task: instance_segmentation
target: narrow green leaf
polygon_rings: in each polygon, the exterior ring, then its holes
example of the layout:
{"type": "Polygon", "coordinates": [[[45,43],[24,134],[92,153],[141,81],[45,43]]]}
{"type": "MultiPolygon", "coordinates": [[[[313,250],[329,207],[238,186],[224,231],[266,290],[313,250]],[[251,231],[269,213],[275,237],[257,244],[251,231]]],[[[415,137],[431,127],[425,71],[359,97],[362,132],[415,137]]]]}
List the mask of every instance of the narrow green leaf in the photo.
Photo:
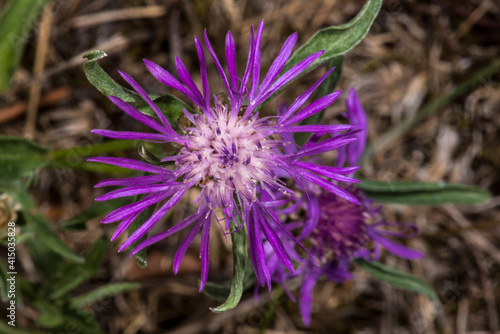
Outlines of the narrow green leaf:
{"type": "Polygon", "coordinates": [[[61,240],[53,230],[48,221],[41,215],[28,213],[26,212],[24,213],[26,220],[27,224],[29,227],[29,229],[35,233],[38,240],[42,243],[48,248],[58,254],[74,262],[82,263],[86,260],[78,255],[67,245],[61,240]]]}
{"type": "Polygon", "coordinates": [[[19,186],[20,184],[29,185],[24,182],[20,182],[22,178],[34,177],[39,169],[44,167],[49,163],[49,159],[47,155],[48,150],[34,142],[24,138],[4,136],[0,135],[0,187],[19,186]]]}
{"type": "Polygon", "coordinates": [[[5,302],[8,298],[8,293],[9,287],[7,281],[8,277],[6,268],[3,263],[0,263],[0,298],[2,302],[5,302]]]}
{"type": "Polygon", "coordinates": [[[461,204],[478,204],[488,200],[491,196],[489,192],[481,188],[477,187],[459,184],[451,184],[442,182],[436,183],[409,181],[395,181],[391,182],[362,180],[357,186],[365,192],[366,196],[378,202],[384,203],[424,205],[461,204]]]}
{"type": "Polygon", "coordinates": [[[99,90],[104,96],[114,96],[119,98],[126,102],[132,102],[141,101],[141,96],[137,93],[118,84],[98,65],[97,60],[103,58],[108,55],[102,51],[97,50],[86,54],[83,57],[87,59],[83,66],[84,73],[91,84],[99,90]]]}
{"type": "Polygon", "coordinates": [[[107,250],[107,237],[104,235],[98,239],[87,253],[85,257],[85,263],[81,264],[69,264],[60,272],[61,276],[53,285],[54,289],[49,298],[54,299],[59,298],[73,289],[94,275],[98,269],[107,250]]]}
{"type": "Polygon", "coordinates": [[[89,207],[71,218],[62,224],[62,228],[69,231],[86,230],[86,222],[90,220],[108,213],[119,207],[125,206],[132,201],[128,198],[118,198],[116,199],[107,201],[95,202],[89,207]]]}
{"type": "Polygon", "coordinates": [[[47,300],[43,300],[39,299],[34,302],[35,307],[41,311],[41,312],[36,321],[37,325],[43,327],[50,328],[54,328],[59,326],[63,324],[64,322],[63,310],[62,310],[61,306],[57,306],[47,300]]]}
{"type": "Polygon", "coordinates": [[[66,309],[64,315],[64,322],[62,326],[58,327],[55,333],[60,333],[58,332],[67,333],[94,334],[103,334],[107,333],[103,331],[99,324],[96,320],[94,315],[90,313],[79,310],[71,309],[66,309]]]}
{"type": "Polygon", "coordinates": [[[321,50],[325,50],[322,56],[315,60],[301,75],[310,71],[327,61],[334,58],[345,54],[357,45],[367,34],[382,5],[382,0],[369,0],[355,18],[346,24],[324,28],[319,30],[303,45],[291,56],[285,65],[281,73],[284,73],[298,63],[310,55],[321,50]]]}
{"type": "Polygon", "coordinates": [[[44,7],[50,0],[12,0],[4,7],[0,22],[0,50],[0,91],[4,91],[9,87],[11,79],[18,66],[23,54],[25,46],[29,39],[31,30],[36,19],[44,7]]]}
{"type": "Polygon", "coordinates": [[[83,306],[92,304],[96,302],[115,295],[125,292],[138,289],[141,287],[140,283],[132,282],[121,282],[117,283],[112,283],[99,287],[96,289],[79,296],[72,299],[71,302],[72,307],[79,308],[83,306]]]}
{"type": "Polygon", "coordinates": [[[233,253],[233,277],[230,294],[225,302],[216,308],[211,309],[213,312],[218,313],[224,312],[237,306],[240,300],[244,290],[244,279],[247,256],[248,238],[246,228],[244,225],[238,232],[235,227],[231,223],[231,234],[233,253]]]}
{"type": "Polygon", "coordinates": [[[0,333],[7,334],[48,334],[44,331],[38,331],[20,327],[19,327],[16,322],[16,326],[12,326],[7,323],[11,320],[8,319],[8,317],[6,321],[0,321],[0,333]]]}
{"type": "MultiPolygon", "coordinates": [[[[84,55],[87,60],[83,66],[84,72],[90,83],[106,96],[115,96],[126,102],[130,103],[141,112],[152,117],[156,117],[156,113],[151,108],[142,98],[139,94],[132,90],[126,88],[117,83],[98,65],[97,60],[106,56],[105,52],[97,50],[84,55]]],[[[175,126],[179,116],[183,114],[183,109],[193,112],[189,106],[177,98],[171,95],[155,95],[150,95],[150,97],[162,112],[170,123],[175,126]]]]}
{"type": "Polygon", "coordinates": [[[412,275],[384,265],[378,262],[368,262],[362,259],[358,259],[353,262],[361,268],[379,280],[391,286],[396,288],[415,292],[429,296],[432,299],[438,304],[440,304],[439,298],[431,286],[430,287],[427,283],[412,275]]]}
{"type": "MultiPolygon", "coordinates": [[[[220,283],[207,282],[202,292],[207,296],[215,300],[223,301],[227,300],[230,294],[232,286],[232,280],[228,280],[220,283]]],[[[245,291],[256,283],[256,279],[252,263],[248,261],[246,263],[244,276],[243,287],[243,291],[245,291]]]]}

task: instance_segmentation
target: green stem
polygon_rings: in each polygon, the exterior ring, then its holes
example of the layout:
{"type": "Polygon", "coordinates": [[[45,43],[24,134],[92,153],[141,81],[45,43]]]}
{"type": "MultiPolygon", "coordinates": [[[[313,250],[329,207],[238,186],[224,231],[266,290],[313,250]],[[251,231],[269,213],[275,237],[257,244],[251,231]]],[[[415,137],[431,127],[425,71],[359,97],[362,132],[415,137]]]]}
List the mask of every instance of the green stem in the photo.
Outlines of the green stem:
{"type": "Polygon", "coordinates": [[[139,142],[134,140],[113,140],[98,144],[75,147],[64,149],[55,150],[51,152],[52,160],[58,161],[62,159],[66,159],[69,155],[81,157],[98,155],[105,153],[121,151],[129,149],[136,148],[139,142]]]}
{"type": "Polygon", "coordinates": [[[89,145],[64,149],[55,150],[50,153],[51,164],[55,167],[59,167],[70,168],[76,170],[82,170],[92,172],[114,173],[125,174],[130,174],[132,171],[122,168],[110,165],[103,164],[85,161],[85,157],[93,156],[113,152],[118,152],[138,147],[139,142],[134,140],[113,140],[94,145],[89,145]]]}
{"type": "Polygon", "coordinates": [[[484,81],[484,78],[496,72],[500,71],[500,58],[488,66],[480,70],[466,80],[461,83],[449,93],[442,96],[430,102],[426,105],[416,114],[412,117],[408,118],[404,121],[387,132],[383,135],[371,145],[367,145],[363,156],[360,161],[360,164],[363,164],[372,158],[375,151],[383,147],[393,140],[399,137],[414,127],[418,123],[424,120],[470,90],[480,83],[484,81]]]}

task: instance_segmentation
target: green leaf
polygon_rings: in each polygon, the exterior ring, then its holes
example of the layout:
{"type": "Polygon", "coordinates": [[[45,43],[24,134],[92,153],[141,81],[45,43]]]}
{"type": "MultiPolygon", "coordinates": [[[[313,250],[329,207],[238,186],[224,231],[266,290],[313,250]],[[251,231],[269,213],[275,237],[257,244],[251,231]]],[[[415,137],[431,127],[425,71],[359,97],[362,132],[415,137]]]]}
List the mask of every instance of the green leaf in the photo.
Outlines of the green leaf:
{"type": "Polygon", "coordinates": [[[99,287],[96,289],[79,296],[72,299],[71,302],[72,307],[79,308],[83,306],[92,304],[96,302],[115,295],[125,292],[138,289],[141,287],[140,283],[132,282],[121,282],[117,283],[112,283],[99,287]]]}
{"type": "Polygon", "coordinates": [[[60,276],[53,286],[55,287],[49,297],[53,299],[59,298],[93,276],[97,271],[107,250],[107,237],[104,235],[98,239],[87,253],[85,257],[85,263],[81,264],[69,264],[61,271],[60,276]]]}
{"type": "Polygon", "coordinates": [[[46,300],[39,299],[34,302],[35,307],[41,311],[41,312],[36,321],[37,325],[42,327],[53,328],[57,327],[63,324],[64,322],[63,309],[59,306],[57,306],[46,300]]]}
{"type": "MultiPolygon", "coordinates": [[[[134,91],[126,88],[117,83],[98,65],[97,60],[106,56],[105,52],[97,50],[84,55],[87,60],[83,66],[85,74],[90,83],[106,96],[115,96],[126,102],[130,103],[141,112],[152,117],[156,117],[156,114],[142,97],[134,91]]],[[[171,95],[156,95],[150,95],[150,97],[155,103],[165,116],[171,125],[175,126],[179,116],[183,114],[183,108],[192,113],[192,109],[186,104],[177,98],[171,95]]]]}
{"type": "Polygon", "coordinates": [[[31,30],[36,19],[44,7],[50,0],[12,0],[3,8],[3,13],[0,19],[0,47],[0,91],[4,91],[9,87],[11,79],[18,66],[23,54],[25,46],[29,39],[31,30]]]}
{"type": "Polygon", "coordinates": [[[355,18],[346,24],[324,28],[319,30],[303,45],[291,56],[285,65],[281,73],[284,73],[298,63],[310,55],[321,50],[325,51],[322,55],[311,64],[301,75],[302,75],[314,69],[329,60],[345,54],[357,45],[367,34],[382,5],[382,0],[369,0],[355,18]]]}
{"type": "Polygon", "coordinates": [[[126,102],[132,102],[141,101],[141,96],[137,93],[118,84],[98,65],[97,60],[103,58],[108,55],[102,51],[97,50],[86,54],[83,57],[87,59],[83,66],[84,72],[89,82],[101,92],[104,96],[114,96],[119,98],[126,102]]]}
{"type": "Polygon", "coordinates": [[[0,136],[0,188],[11,188],[24,187],[28,186],[28,182],[22,182],[22,179],[27,178],[34,177],[39,169],[44,167],[49,163],[49,159],[47,155],[48,150],[32,141],[24,138],[4,136],[0,136]]]}
{"type": "MultiPolygon", "coordinates": [[[[230,293],[226,301],[218,307],[210,309],[214,312],[219,313],[224,312],[237,306],[240,300],[244,290],[244,279],[247,256],[248,238],[245,224],[238,232],[233,224],[231,224],[231,235],[233,254],[233,276],[230,293]]],[[[241,221],[240,224],[244,224],[241,221]]]]}
{"type": "MultiPolygon", "coordinates": [[[[222,301],[227,300],[230,294],[232,285],[232,280],[228,280],[220,283],[207,282],[202,292],[207,296],[215,300],[222,301]]],[[[248,261],[246,263],[244,276],[243,287],[243,291],[245,291],[256,283],[256,279],[252,263],[248,261]]]]}
{"type": "Polygon", "coordinates": [[[8,298],[7,299],[9,289],[7,281],[8,277],[6,268],[3,263],[0,263],[0,298],[2,302],[5,302],[8,298]]]}
{"type": "Polygon", "coordinates": [[[75,309],[69,308],[65,304],[59,303],[54,303],[44,300],[36,300],[35,305],[41,312],[36,321],[37,325],[41,327],[50,328],[54,330],[54,333],[64,332],[65,333],[74,333],[97,334],[104,333],[92,314],[75,309]]]}
{"type": "Polygon", "coordinates": [[[29,230],[36,234],[36,239],[40,242],[44,244],[47,248],[60,255],[74,262],[81,263],[85,261],[82,257],[78,255],[67,245],[61,240],[53,230],[49,222],[41,215],[37,214],[33,214],[25,212],[24,213],[29,230]]]}
{"type": "Polygon", "coordinates": [[[489,192],[481,188],[477,187],[459,184],[451,184],[442,182],[436,183],[409,181],[395,181],[391,182],[362,180],[362,182],[356,186],[363,190],[366,196],[378,202],[384,203],[424,205],[461,204],[478,204],[488,200],[491,196],[489,192]]]}
{"type": "Polygon", "coordinates": [[[25,328],[22,328],[17,325],[17,322],[15,327],[10,325],[7,322],[11,320],[9,319],[5,320],[7,321],[0,321],[0,333],[7,334],[48,334],[44,331],[37,331],[25,328]]]}
{"type": "Polygon", "coordinates": [[[67,231],[71,231],[86,230],[86,222],[90,220],[103,215],[110,212],[119,207],[125,206],[132,201],[128,198],[118,198],[113,200],[103,201],[96,201],[89,207],[71,218],[62,224],[62,228],[67,231]]]}
{"type": "Polygon", "coordinates": [[[440,304],[439,298],[431,286],[430,287],[427,283],[412,275],[387,266],[377,262],[368,262],[362,259],[357,259],[353,262],[367,272],[379,280],[391,286],[396,288],[415,292],[429,296],[432,299],[438,304],[440,304]]]}

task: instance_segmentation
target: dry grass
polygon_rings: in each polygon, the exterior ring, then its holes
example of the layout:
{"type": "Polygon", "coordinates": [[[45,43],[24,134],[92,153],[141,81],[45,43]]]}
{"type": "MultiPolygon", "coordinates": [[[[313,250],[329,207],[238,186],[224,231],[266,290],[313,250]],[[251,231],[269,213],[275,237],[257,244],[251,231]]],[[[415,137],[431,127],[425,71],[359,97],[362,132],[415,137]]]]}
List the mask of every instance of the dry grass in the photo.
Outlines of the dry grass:
{"type": "MultiPolygon", "coordinates": [[[[280,296],[265,293],[256,302],[249,293],[237,308],[224,314],[212,314],[208,308],[216,303],[197,292],[198,260],[194,250],[186,260],[179,276],[172,276],[171,258],[179,237],[175,237],[152,248],[149,267],[142,271],[124,254],[115,253],[119,243],[113,243],[104,265],[91,284],[127,279],[141,281],[145,287],[139,291],[119,296],[89,308],[108,333],[256,333],[266,323],[266,333],[494,333],[500,333],[497,302],[500,298],[500,257],[499,196],[489,202],[479,207],[414,207],[389,205],[384,209],[389,220],[416,222],[422,234],[410,244],[426,253],[425,259],[411,263],[387,256],[385,263],[411,272],[434,286],[444,305],[439,309],[426,297],[391,289],[358,272],[354,281],[341,285],[325,282],[317,284],[312,329],[303,328],[296,304],[280,296]]],[[[148,92],[166,92],[147,73],[140,59],[148,58],[171,69],[175,56],[180,56],[196,78],[198,71],[193,35],[201,36],[205,28],[219,53],[223,50],[225,33],[231,28],[243,61],[248,46],[249,26],[265,18],[266,24],[263,39],[263,63],[269,65],[287,36],[294,31],[299,31],[299,46],[319,28],[348,21],[363,6],[363,1],[304,0],[185,0],[121,0],[55,1],[32,36],[11,90],[0,97],[0,133],[12,135],[27,133],[40,142],[58,148],[89,144],[99,140],[89,130],[110,126],[132,130],[138,125],[123,116],[87,82],[81,69],[84,51],[103,49],[109,56],[99,63],[116,79],[118,68],[136,77],[148,92]]],[[[386,1],[368,37],[348,55],[340,87],[345,91],[355,86],[369,117],[369,139],[373,143],[385,132],[415,114],[428,102],[446,93],[500,55],[500,5],[492,0],[395,1],[386,1]]],[[[455,182],[478,185],[489,189],[495,197],[500,194],[500,76],[496,74],[486,78],[476,87],[383,147],[376,148],[372,161],[361,167],[365,178],[381,180],[399,179],[455,182]]],[[[40,209],[57,225],[91,204],[96,195],[92,187],[99,176],[78,172],[42,171],[34,190],[40,209]]],[[[211,279],[222,280],[231,276],[231,269],[224,239],[213,236],[211,279]]],[[[113,228],[91,221],[87,232],[63,235],[75,250],[82,251],[103,231],[110,233],[113,228]]],[[[26,311],[19,315],[19,325],[32,326],[37,312],[27,304],[26,311]]],[[[334,121],[343,110],[342,102],[338,101],[325,115],[327,122],[334,121]]],[[[322,73],[320,69],[294,86],[300,92],[322,73]]],[[[33,272],[27,259],[23,267],[27,273],[33,272]]]]}

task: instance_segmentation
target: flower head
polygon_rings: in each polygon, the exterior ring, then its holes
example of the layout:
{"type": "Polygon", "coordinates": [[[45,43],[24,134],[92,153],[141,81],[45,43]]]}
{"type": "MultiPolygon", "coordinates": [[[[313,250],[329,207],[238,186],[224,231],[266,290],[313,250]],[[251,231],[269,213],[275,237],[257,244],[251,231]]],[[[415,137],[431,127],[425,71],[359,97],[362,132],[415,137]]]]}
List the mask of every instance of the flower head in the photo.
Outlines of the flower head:
{"type": "Polygon", "coordinates": [[[288,177],[299,183],[310,183],[357,204],[356,198],[337,185],[335,181],[352,182],[356,180],[345,176],[353,169],[328,167],[301,161],[311,156],[333,150],[358,139],[349,133],[339,134],[326,140],[311,142],[290,152],[283,148],[290,143],[286,140],[295,132],[311,132],[323,134],[352,129],[351,125],[295,125],[307,117],[321,111],[335,101],[340,91],[333,92],[303,107],[306,101],[333,69],[329,70],[322,78],[293,102],[287,110],[273,117],[259,118],[258,107],[301,73],[324,53],[320,51],[307,57],[280,76],[282,70],[291,53],[297,38],[296,32],[288,38],[264,78],[260,82],[260,46],[263,27],[262,21],[255,34],[252,27],[246,67],[241,77],[237,74],[235,42],[230,32],[226,37],[226,54],[227,70],[223,68],[205,33],[205,44],[214,62],[225,88],[230,103],[224,104],[209,92],[204,49],[200,41],[195,38],[200,67],[202,87],[198,88],[180,59],[176,58],[176,66],[179,80],[155,63],[145,59],[146,68],[162,83],[184,94],[201,112],[191,113],[184,109],[184,115],[191,123],[184,134],[178,134],[168,122],[163,113],[137,83],[127,74],[120,72],[122,76],[142,97],[156,113],[156,118],[146,116],[127,103],[116,97],[110,97],[111,101],[129,115],[153,129],[157,133],[121,132],[106,130],[92,131],[104,136],[121,139],[135,139],[159,143],[176,143],[180,148],[176,154],[163,158],[161,162],[173,162],[173,168],[125,158],[99,157],[92,160],[149,173],[148,175],[125,179],[104,180],[96,186],[122,186],[96,199],[107,200],[124,196],[145,195],[141,200],[117,209],[104,218],[103,223],[121,221],[112,239],[124,232],[138,215],[149,206],[162,202],[157,211],[129,236],[119,250],[125,249],[147,233],[182,197],[192,187],[201,187],[197,211],[167,230],[147,239],[134,249],[133,253],[191,225],[191,230],[180,246],[174,259],[174,272],[178,270],[182,257],[200,229],[202,230],[200,254],[202,271],[201,290],[206,282],[208,270],[208,250],[211,219],[217,210],[224,215],[225,230],[229,231],[230,223],[240,227],[240,221],[247,226],[251,258],[259,284],[270,286],[271,277],[266,262],[262,239],[266,239],[278,255],[280,261],[290,272],[294,272],[292,260],[283,247],[278,232],[296,240],[278,218],[275,208],[288,202],[294,192],[283,179],[288,177]]]}

